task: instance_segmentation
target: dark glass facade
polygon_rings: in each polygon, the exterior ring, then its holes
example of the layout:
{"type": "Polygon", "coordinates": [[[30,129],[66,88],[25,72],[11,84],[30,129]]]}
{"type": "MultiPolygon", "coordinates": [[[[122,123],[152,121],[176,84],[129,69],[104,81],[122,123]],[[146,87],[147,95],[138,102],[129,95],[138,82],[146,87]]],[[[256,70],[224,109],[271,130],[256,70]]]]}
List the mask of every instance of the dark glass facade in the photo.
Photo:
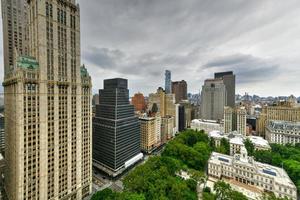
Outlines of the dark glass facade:
{"type": "Polygon", "coordinates": [[[227,71],[229,72],[223,72],[215,73],[215,79],[223,79],[223,82],[226,88],[227,98],[227,102],[226,106],[229,106],[233,108],[235,105],[235,76],[232,71],[227,71]]]}
{"type": "Polygon", "coordinates": [[[178,107],[179,111],[178,109],[179,117],[178,115],[179,119],[179,125],[178,130],[181,131],[185,130],[186,126],[185,125],[185,107],[182,105],[181,105],[178,107]]]}
{"type": "Polygon", "coordinates": [[[93,161],[99,163],[110,170],[117,171],[124,166],[125,162],[129,160],[140,153],[140,126],[138,118],[134,114],[134,106],[129,104],[129,92],[127,88],[127,79],[116,79],[104,80],[104,89],[99,90],[99,105],[96,105],[96,113],[93,122],[93,161]]]}

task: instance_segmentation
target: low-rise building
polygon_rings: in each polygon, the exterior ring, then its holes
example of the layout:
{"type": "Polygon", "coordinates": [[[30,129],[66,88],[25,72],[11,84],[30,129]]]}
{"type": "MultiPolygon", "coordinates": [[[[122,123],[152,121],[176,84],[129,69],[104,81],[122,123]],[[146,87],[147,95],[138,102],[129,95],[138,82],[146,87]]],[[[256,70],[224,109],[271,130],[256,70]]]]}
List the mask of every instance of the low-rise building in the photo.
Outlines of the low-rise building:
{"type": "Polygon", "coordinates": [[[236,132],[232,132],[228,134],[224,134],[223,132],[217,131],[212,131],[209,133],[209,137],[214,139],[216,147],[217,145],[218,147],[221,143],[221,139],[224,138],[229,141],[230,147],[230,155],[233,155],[240,152],[242,147],[244,147],[244,141],[247,139],[249,139],[253,144],[255,148],[255,150],[268,150],[271,148],[267,140],[263,139],[262,137],[254,136],[245,136],[236,132]]]}
{"type": "Polygon", "coordinates": [[[230,156],[214,152],[212,153],[210,158],[208,162],[208,176],[214,178],[218,179],[222,179],[227,182],[231,183],[236,182],[239,187],[244,187],[248,189],[254,189],[251,191],[259,190],[258,194],[261,194],[261,192],[272,192],[278,197],[287,197],[296,200],[297,198],[297,190],[295,184],[291,180],[287,174],[284,169],[280,168],[270,165],[258,162],[256,162],[253,158],[248,156],[245,147],[242,147],[240,153],[233,156],[230,156]]]}
{"type": "Polygon", "coordinates": [[[219,131],[223,132],[224,130],[223,124],[217,121],[213,120],[196,119],[195,119],[191,121],[191,129],[196,130],[204,130],[206,134],[212,131],[219,131]]]}
{"type": "Polygon", "coordinates": [[[293,144],[300,143],[300,122],[293,122],[283,121],[271,120],[268,124],[266,128],[266,138],[270,143],[285,144],[293,144]]]}

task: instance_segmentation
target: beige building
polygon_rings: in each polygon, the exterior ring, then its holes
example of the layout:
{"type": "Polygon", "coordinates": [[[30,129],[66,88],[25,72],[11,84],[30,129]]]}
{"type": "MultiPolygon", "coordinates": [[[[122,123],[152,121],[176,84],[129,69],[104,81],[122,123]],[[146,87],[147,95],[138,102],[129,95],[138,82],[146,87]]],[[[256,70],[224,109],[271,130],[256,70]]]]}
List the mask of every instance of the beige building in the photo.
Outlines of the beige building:
{"type": "Polygon", "coordinates": [[[257,123],[256,128],[259,135],[264,136],[265,136],[266,125],[267,126],[271,120],[287,121],[294,122],[299,122],[300,120],[300,107],[294,106],[294,104],[287,103],[282,105],[274,106],[266,106],[262,108],[262,111],[257,121],[257,123]]]}
{"type": "Polygon", "coordinates": [[[27,45],[28,39],[26,34],[27,32],[26,28],[27,20],[27,0],[1,0],[2,13],[3,33],[3,42],[4,68],[4,74],[6,74],[13,71],[15,67],[15,63],[17,59],[18,55],[26,55],[28,52],[27,45]]]}
{"type": "Polygon", "coordinates": [[[271,120],[267,126],[266,129],[266,139],[271,143],[275,143],[284,145],[287,144],[291,144],[295,145],[296,143],[300,143],[300,122],[295,122],[281,121],[271,120]]]}
{"type": "Polygon", "coordinates": [[[246,107],[236,107],[238,108],[225,107],[224,110],[224,129],[225,133],[229,133],[233,131],[237,131],[239,133],[243,135],[246,135],[247,129],[247,112],[245,108],[246,107]]]}
{"type": "Polygon", "coordinates": [[[141,132],[141,146],[142,150],[148,153],[149,153],[155,148],[157,143],[156,124],[156,118],[154,117],[141,117],[143,118],[139,118],[140,122],[141,132]]]}
{"type": "Polygon", "coordinates": [[[297,189],[295,185],[291,180],[285,170],[274,166],[258,162],[256,162],[253,158],[248,156],[245,147],[242,147],[240,153],[235,154],[234,156],[230,156],[214,152],[212,153],[210,158],[208,162],[208,171],[209,179],[213,178],[218,179],[222,179],[227,182],[229,182],[232,186],[237,187],[239,191],[243,192],[249,199],[255,199],[254,196],[259,196],[264,192],[273,192],[276,196],[281,198],[286,197],[295,200],[297,199],[297,189]],[[248,196],[249,193],[245,191],[251,191],[257,194],[257,195],[252,194],[248,196]]]}
{"type": "Polygon", "coordinates": [[[92,188],[91,113],[91,79],[85,67],[80,67],[80,20],[79,7],[74,0],[67,1],[53,0],[28,0],[28,16],[29,46],[28,56],[20,56],[14,65],[13,70],[6,72],[4,80],[5,105],[6,149],[6,160],[7,166],[5,174],[5,187],[9,200],[34,199],[81,199],[89,194],[92,188]]]}
{"type": "Polygon", "coordinates": [[[148,105],[148,109],[151,110],[154,104],[156,104],[158,108],[158,112],[159,112],[161,117],[165,117],[166,113],[165,102],[165,97],[166,95],[163,89],[162,88],[158,88],[156,93],[153,93],[149,94],[148,105]]]}
{"type": "Polygon", "coordinates": [[[165,142],[173,137],[174,137],[174,117],[170,116],[166,116],[166,117],[161,118],[161,139],[162,143],[166,143],[165,142]]]}

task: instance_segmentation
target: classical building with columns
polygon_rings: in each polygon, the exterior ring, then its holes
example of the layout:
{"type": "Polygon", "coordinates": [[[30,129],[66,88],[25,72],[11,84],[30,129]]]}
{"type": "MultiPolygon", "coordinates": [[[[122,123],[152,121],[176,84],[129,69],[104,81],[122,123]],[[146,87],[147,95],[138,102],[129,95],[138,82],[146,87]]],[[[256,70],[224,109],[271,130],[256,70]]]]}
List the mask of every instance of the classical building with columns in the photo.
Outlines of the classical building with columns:
{"type": "Polygon", "coordinates": [[[208,174],[210,178],[217,179],[222,179],[227,182],[242,189],[238,191],[251,191],[259,195],[264,192],[273,192],[276,196],[281,198],[285,197],[297,200],[297,189],[295,185],[291,180],[284,169],[280,168],[270,165],[258,162],[256,162],[253,158],[248,156],[246,148],[242,146],[240,153],[230,156],[214,152],[212,153],[210,158],[208,162],[208,174]]]}

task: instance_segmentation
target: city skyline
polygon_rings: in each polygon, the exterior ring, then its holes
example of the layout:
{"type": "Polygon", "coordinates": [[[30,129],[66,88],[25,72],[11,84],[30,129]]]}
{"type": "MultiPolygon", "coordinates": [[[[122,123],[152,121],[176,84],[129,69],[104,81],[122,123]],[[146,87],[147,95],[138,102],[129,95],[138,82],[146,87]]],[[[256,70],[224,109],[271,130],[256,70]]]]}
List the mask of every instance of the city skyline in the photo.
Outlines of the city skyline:
{"type": "MultiPolygon", "coordinates": [[[[93,93],[103,86],[102,81],[107,78],[122,77],[132,80],[129,86],[133,89],[131,95],[139,91],[147,95],[158,87],[164,85],[164,69],[172,70],[173,80],[180,80],[185,79],[189,85],[188,92],[193,93],[198,93],[206,78],[212,78],[214,72],[233,70],[237,77],[237,93],[242,94],[246,92],[263,96],[270,96],[291,95],[300,96],[300,92],[296,90],[300,85],[297,79],[300,73],[296,66],[299,61],[296,51],[300,46],[300,42],[296,37],[300,34],[300,29],[296,26],[297,20],[300,16],[300,1],[291,0],[282,5],[276,5],[269,1],[241,1],[237,3],[226,1],[211,3],[207,1],[198,1],[190,0],[184,3],[176,0],[171,6],[164,1],[154,1],[150,2],[142,1],[124,1],[120,2],[103,0],[90,0],[87,5],[81,0],[77,0],[81,9],[81,25],[82,63],[85,63],[91,74],[93,82],[93,93]],[[178,31],[177,24],[182,27],[178,31]],[[293,43],[288,42],[294,38],[293,43]]],[[[0,49],[0,61],[2,65],[0,69],[0,79],[3,83],[3,49],[0,49]]],[[[0,45],[4,42],[1,36],[0,45]]],[[[4,92],[2,86],[0,92],[4,92]]]]}

